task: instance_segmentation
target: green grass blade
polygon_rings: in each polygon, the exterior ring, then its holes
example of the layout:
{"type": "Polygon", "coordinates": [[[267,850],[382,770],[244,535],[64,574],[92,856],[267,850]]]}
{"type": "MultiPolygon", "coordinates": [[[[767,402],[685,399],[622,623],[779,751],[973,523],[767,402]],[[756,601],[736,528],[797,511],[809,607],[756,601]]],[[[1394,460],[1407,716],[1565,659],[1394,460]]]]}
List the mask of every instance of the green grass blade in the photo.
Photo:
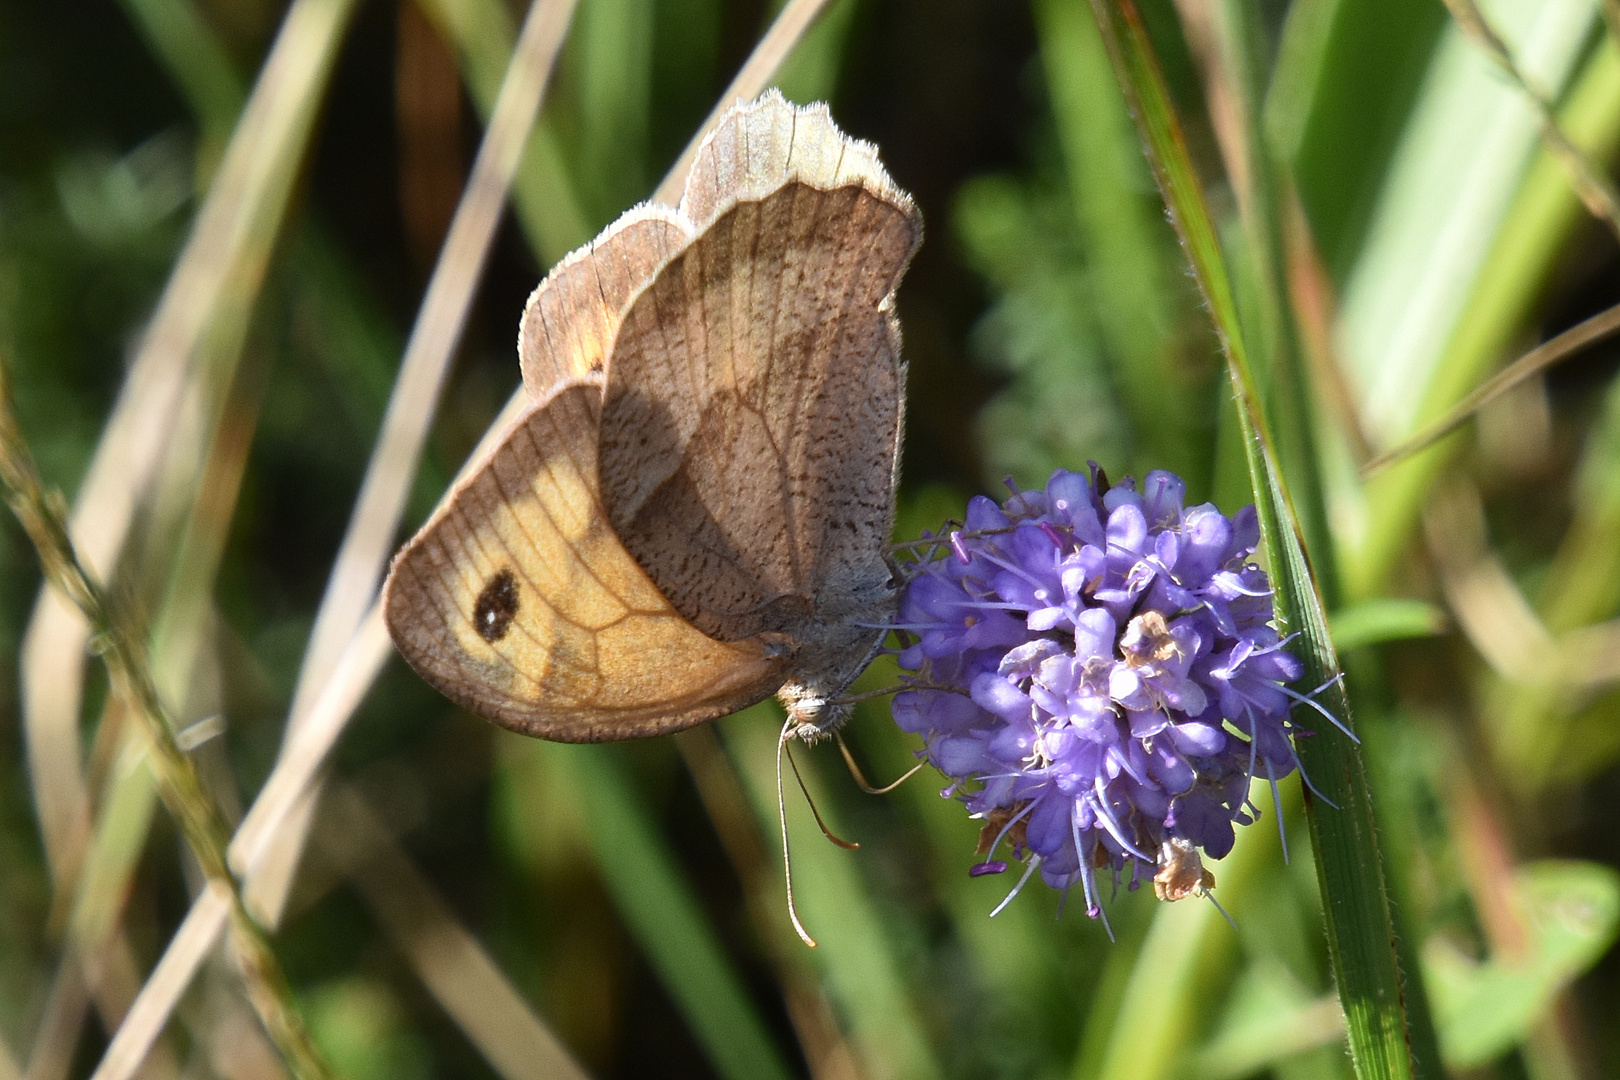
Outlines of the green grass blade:
{"type": "MultiPolygon", "coordinates": [[[[1228,363],[1268,560],[1277,587],[1281,621],[1299,634],[1295,648],[1304,661],[1311,686],[1337,673],[1338,666],[1289,497],[1279,476],[1221,248],[1145,28],[1130,1],[1093,0],[1098,22],[1136,119],[1160,189],[1205,298],[1228,363]]],[[[1328,930],[1331,962],[1346,1016],[1352,1057],[1360,1080],[1410,1077],[1415,1074],[1390,907],[1359,748],[1330,728],[1315,738],[1300,741],[1299,754],[1309,776],[1338,809],[1307,803],[1328,930]]],[[[1321,704],[1348,726],[1351,717],[1341,684],[1335,683],[1318,696],[1321,704]]],[[[1314,730],[1329,726],[1322,719],[1307,721],[1314,730]]]]}
{"type": "Polygon", "coordinates": [[[1620,877],[1611,866],[1581,861],[1546,860],[1520,866],[1513,883],[1512,898],[1525,915],[1529,939],[1521,955],[1480,962],[1438,935],[1426,945],[1424,959],[1435,989],[1436,1007],[1448,1063],[1457,1070],[1482,1069],[1520,1043],[1551,1009],[1555,998],[1577,976],[1591,967],[1614,943],[1620,915],[1620,877]]]}
{"type": "MultiPolygon", "coordinates": [[[[906,1080],[927,1080],[941,1076],[905,980],[895,936],[857,870],[865,852],[840,850],[822,838],[790,774],[787,778],[787,823],[792,840],[796,905],[807,929],[819,942],[817,950],[805,950],[788,928],[785,910],[780,923],[785,940],[819,970],[844,1025],[859,1048],[868,1074],[906,1080]]],[[[763,834],[775,838],[778,828],[774,765],[780,712],[761,704],[721,722],[721,738],[742,775],[763,834]]],[[[818,782],[815,751],[796,750],[805,781],[834,833],[843,829],[825,789],[818,782]]]]}
{"type": "Polygon", "coordinates": [[[787,1080],[792,1074],[766,1030],[675,859],[634,791],[615,748],[569,749],[569,764],[578,782],[598,868],[620,912],[719,1074],[727,1080],[787,1080]]]}
{"type": "Polygon", "coordinates": [[[1115,377],[1143,443],[1152,448],[1154,464],[1193,479],[1205,471],[1201,414],[1207,384],[1186,361],[1178,325],[1179,269],[1170,265],[1175,253],[1161,219],[1162,211],[1147,189],[1148,180],[1133,128],[1095,26],[1080,6],[1058,0],[1041,0],[1033,5],[1041,54],[1076,219],[1084,239],[1089,269],[1087,284],[1115,377]]]}
{"type": "Polygon", "coordinates": [[[646,192],[652,57],[653,6],[651,0],[592,0],[580,6],[569,49],[578,103],[577,167],[582,197],[591,216],[606,222],[646,192]]]}
{"type": "MultiPolygon", "coordinates": [[[[518,219],[541,267],[547,267],[590,238],[597,225],[582,205],[576,183],[569,172],[559,138],[549,117],[543,113],[530,135],[509,193],[518,219]]],[[[509,12],[496,0],[418,0],[429,19],[456,51],[474,105],[482,119],[489,120],[516,43],[517,32],[509,12]]]]}
{"type": "MultiPolygon", "coordinates": [[[[803,103],[834,98],[846,42],[853,26],[859,0],[832,0],[783,62],[772,83],[790,100],[803,103]]],[[[774,14],[779,14],[785,3],[774,3],[774,14]]]]}
{"type": "Polygon", "coordinates": [[[1438,442],[1496,400],[1530,379],[1545,374],[1550,367],[1578,355],[1608,337],[1620,332],[1620,305],[1609,308],[1536,347],[1483,382],[1443,415],[1424,425],[1419,431],[1365,464],[1361,471],[1363,476],[1369,476],[1438,442]]]}
{"type": "Polygon", "coordinates": [[[1336,650],[1341,652],[1381,642],[1435,636],[1444,632],[1448,625],[1448,618],[1443,610],[1425,601],[1398,599],[1378,599],[1357,604],[1335,611],[1330,618],[1330,629],[1336,650]]]}
{"type": "Polygon", "coordinates": [[[1531,103],[1536,114],[1543,146],[1563,167],[1576,193],[1592,215],[1606,224],[1620,236],[1620,194],[1604,168],[1571,143],[1558,124],[1552,103],[1533,78],[1521,68],[1514,55],[1475,0],[1444,0],[1459,28],[1496,63],[1498,67],[1531,103]]]}
{"type": "Polygon", "coordinates": [[[229,135],[247,98],[243,84],[228,55],[191,0],[122,0],[129,15],[173,77],[207,137],[222,143],[229,135]]]}
{"type": "Polygon", "coordinates": [[[1602,411],[1587,438],[1576,473],[1575,518],[1550,568],[1538,603],[1550,631],[1560,633],[1609,617],[1620,604],[1620,561],[1613,556],[1620,544],[1620,382],[1613,382],[1606,393],[1602,411]]]}
{"type": "Polygon", "coordinates": [[[1293,195],[1292,183],[1262,128],[1266,76],[1262,69],[1269,45],[1257,11],[1240,0],[1221,0],[1214,8],[1210,38],[1211,100],[1228,100],[1221,110],[1231,116],[1222,141],[1238,205],[1242,242],[1229,238],[1228,245],[1239,268],[1239,314],[1247,313],[1246,343],[1275,435],[1275,468],[1289,477],[1299,528],[1315,562],[1316,584],[1328,602],[1338,603],[1338,574],[1319,478],[1321,472],[1314,435],[1314,405],[1287,283],[1287,206],[1293,195]]]}
{"type": "MultiPolygon", "coordinates": [[[[178,410],[189,381],[200,376],[216,389],[229,385],[291,199],[305,150],[353,9],[352,0],[299,0],[289,10],[146,330],[122,392],[77,497],[75,532],[90,567],[112,566],[136,525],[136,512],[163,467],[178,410]]],[[[60,875],[78,841],[72,836],[85,801],[77,748],[78,698],[85,633],[79,622],[61,619],[62,609],[48,603],[40,607],[24,652],[24,682],[39,680],[59,691],[51,696],[25,695],[31,770],[47,845],[60,875]]],[[[209,409],[220,405],[217,389],[209,409]]]]}
{"type": "MultiPolygon", "coordinates": [[[[1559,655],[1575,658],[1583,652],[1576,644],[1594,625],[1613,618],[1620,604],[1620,504],[1620,381],[1609,386],[1577,467],[1572,520],[1545,575],[1535,604],[1548,632],[1560,639],[1559,655]]],[[[1612,715],[1618,699],[1612,689],[1592,702],[1589,693],[1574,690],[1565,672],[1575,670],[1580,662],[1567,660],[1529,681],[1497,680],[1489,693],[1489,727],[1495,753],[1512,785],[1533,798],[1552,785],[1592,776],[1611,766],[1620,750],[1612,715]]]]}
{"type": "MultiPolygon", "coordinates": [[[[1194,1044],[1191,1036],[1212,1016],[1203,993],[1205,987],[1232,983],[1237,936],[1210,901],[1198,900],[1158,905],[1121,998],[1100,1061],[1090,1061],[1083,1052],[1073,1071],[1077,1080],[1158,1080],[1174,1076],[1194,1044]]],[[[1228,910],[1239,910],[1268,858],[1275,859],[1276,835],[1273,830],[1242,829],[1231,854],[1210,866],[1217,872],[1217,894],[1228,910]]]]}
{"type": "MultiPolygon", "coordinates": [[[[1366,397],[1387,400],[1382,415],[1367,416],[1372,437],[1393,440],[1450,410],[1510,350],[1573,226],[1585,215],[1561,168],[1537,147],[1536,124],[1528,109],[1468,42],[1458,39],[1442,48],[1388,179],[1371,234],[1348,283],[1336,338],[1347,367],[1367,388],[1366,397]],[[1474,147],[1488,130],[1496,153],[1488,160],[1474,160],[1474,147]],[[1507,111],[1478,109],[1497,93],[1508,97],[1507,111]],[[1469,153],[1460,158],[1447,148],[1461,146],[1469,153]]],[[[1349,600],[1375,596],[1406,553],[1423,501],[1452,454],[1442,444],[1374,478],[1356,498],[1366,505],[1365,539],[1345,559],[1345,593],[1349,600]]],[[[1602,161],[1620,147],[1620,52],[1606,39],[1583,64],[1558,114],[1558,125],[1585,153],[1602,161]]],[[[1566,79],[1556,67],[1545,83],[1566,79]]]]}

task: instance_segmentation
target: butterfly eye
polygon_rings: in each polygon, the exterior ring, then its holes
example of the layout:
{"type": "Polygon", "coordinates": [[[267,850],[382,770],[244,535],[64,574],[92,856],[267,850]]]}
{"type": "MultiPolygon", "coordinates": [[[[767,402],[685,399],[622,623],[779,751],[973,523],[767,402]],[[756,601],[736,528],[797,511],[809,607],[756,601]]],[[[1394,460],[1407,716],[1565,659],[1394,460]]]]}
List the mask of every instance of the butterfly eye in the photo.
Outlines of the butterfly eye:
{"type": "Polygon", "coordinates": [[[479,595],[474,608],[474,623],[478,633],[485,641],[494,644],[505,636],[518,609],[518,591],[513,571],[504,568],[490,578],[479,595]]]}

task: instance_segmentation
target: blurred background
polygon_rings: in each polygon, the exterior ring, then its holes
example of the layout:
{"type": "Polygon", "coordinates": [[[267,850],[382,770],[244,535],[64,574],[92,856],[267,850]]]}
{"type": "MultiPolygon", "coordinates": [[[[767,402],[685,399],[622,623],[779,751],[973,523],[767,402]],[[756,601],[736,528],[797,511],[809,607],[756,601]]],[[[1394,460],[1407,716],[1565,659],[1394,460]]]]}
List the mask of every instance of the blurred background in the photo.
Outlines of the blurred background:
{"type": "MultiPolygon", "coordinates": [[[[1590,1078],[1620,1075],[1620,964],[1611,953],[1620,902],[1620,349],[1600,344],[1493,401],[1465,432],[1365,482],[1356,467],[1437,415],[1503,363],[1620,300],[1619,224],[1589,215],[1545,145],[1526,84],[1602,173],[1620,149],[1619,8],[1591,0],[1493,0],[1481,6],[1524,77],[1509,78],[1434,0],[1140,0],[1230,255],[1296,489],[1321,493],[1306,533],[1346,660],[1409,971],[1409,1008],[1432,1017],[1447,1072],[1463,1077],[1590,1078]]],[[[825,844],[799,799],[789,806],[800,910],[820,949],[800,946],[785,919],[771,766],[779,715],[770,703],[681,737],[590,748],[525,741],[456,709],[391,659],[343,732],[273,939],[317,1044],[345,1078],[534,1076],[549,1031],[591,1077],[1349,1077],[1297,778],[1285,784],[1286,863],[1270,807],[1214,872],[1234,930],[1206,903],[1122,893],[1109,906],[1114,936],[1036,885],[991,919],[1011,880],[967,877],[978,828],[926,773],[884,798],[862,795],[830,747],[798,754],[823,815],[858,851],[825,844]]],[[[81,545],[150,634],[153,671],[215,801],[235,821],[269,777],[289,723],[340,661],[310,637],[322,604],[365,608],[375,584],[330,579],[404,353],[525,14],[514,0],[0,0],[0,353],[41,472],[73,502],[81,545]]],[[[937,528],[973,495],[1098,460],[1112,476],[1169,467],[1229,512],[1252,500],[1218,347],[1159,200],[1087,4],[1073,0],[832,0],[774,79],[794,101],[827,100],[844,130],[871,141],[925,214],[926,241],[899,295],[910,387],[898,538],[937,528]]],[[[0,539],[0,1078],[89,1076],[190,906],[202,879],[153,790],[136,735],[70,620],[43,604],[35,553],[8,516],[0,539]]],[[[579,0],[467,317],[393,544],[421,522],[518,383],[514,338],[524,298],[552,263],[655,188],[776,14],[768,0],[579,0]]],[[[142,1068],[149,1077],[282,1076],[227,960],[205,960],[142,1068]]],[[[899,776],[917,748],[878,700],[849,725],[851,746],[875,781],[899,776]]],[[[861,686],[893,681],[881,662],[861,686]]]]}

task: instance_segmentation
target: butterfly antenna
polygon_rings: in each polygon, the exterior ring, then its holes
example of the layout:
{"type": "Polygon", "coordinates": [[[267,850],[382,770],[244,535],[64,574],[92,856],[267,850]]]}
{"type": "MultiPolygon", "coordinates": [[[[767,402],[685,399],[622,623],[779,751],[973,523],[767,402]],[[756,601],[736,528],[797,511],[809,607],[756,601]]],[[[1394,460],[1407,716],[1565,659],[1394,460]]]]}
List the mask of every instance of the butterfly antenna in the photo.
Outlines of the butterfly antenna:
{"type": "Polygon", "coordinates": [[[833,703],[840,705],[853,704],[898,693],[914,688],[909,684],[901,682],[856,694],[846,694],[837,696],[833,703]]]}
{"type": "Polygon", "coordinates": [[[1238,926],[1232,917],[1213,895],[1213,892],[1206,888],[1200,890],[1202,896],[1210,902],[1230,926],[1234,930],[1238,930],[1238,926]]]}
{"type": "Polygon", "coordinates": [[[871,785],[855,760],[841,733],[835,733],[835,739],[845,763],[858,786],[868,795],[885,795],[893,791],[921,769],[924,763],[920,761],[898,779],[883,787],[875,787],[871,785]]]}
{"type": "Polygon", "coordinates": [[[782,758],[786,747],[792,720],[791,715],[784,724],[779,736],[775,767],[776,789],[784,864],[787,907],[791,922],[799,937],[808,947],[815,948],[818,944],[806,931],[797,913],[794,898],[788,830],[785,813],[785,800],[782,767],[782,758]]]}
{"type": "Polygon", "coordinates": [[[847,850],[854,850],[859,848],[858,842],[847,841],[834,834],[825,823],[805,784],[789,746],[784,742],[782,747],[785,751],[788,762],[818,826],[826,838],[838,846],[847,850]]]}

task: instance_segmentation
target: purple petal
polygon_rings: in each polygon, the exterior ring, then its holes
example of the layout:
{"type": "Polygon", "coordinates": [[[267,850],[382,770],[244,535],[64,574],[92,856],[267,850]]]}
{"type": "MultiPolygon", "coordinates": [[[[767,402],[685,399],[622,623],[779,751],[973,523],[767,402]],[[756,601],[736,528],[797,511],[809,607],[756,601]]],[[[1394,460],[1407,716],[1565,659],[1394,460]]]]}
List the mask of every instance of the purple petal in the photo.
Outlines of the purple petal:
{"type": "Polygon", "coordinates": [[[999,675],[986,673],[975,678],[971,687],[971,696],[974,702],[982,708],[1010,722],[1026,719],[1030,716],[1032,703],[1030,697],[1007,679],[999,675]]]}

